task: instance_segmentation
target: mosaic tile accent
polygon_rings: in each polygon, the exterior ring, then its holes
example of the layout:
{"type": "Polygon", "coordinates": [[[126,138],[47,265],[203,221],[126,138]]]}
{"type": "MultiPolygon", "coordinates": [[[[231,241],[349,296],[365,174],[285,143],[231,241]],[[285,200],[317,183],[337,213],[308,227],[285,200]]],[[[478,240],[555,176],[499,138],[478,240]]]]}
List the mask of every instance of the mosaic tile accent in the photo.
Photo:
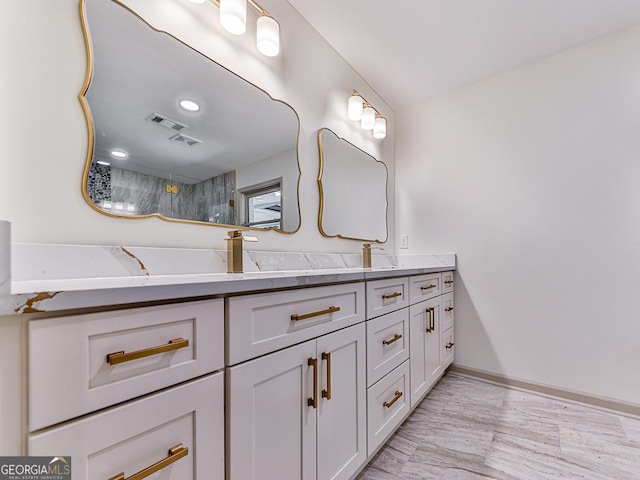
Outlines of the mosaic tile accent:
{"type": "Polygon", "coordinates": [[[89,197],[96,205],[100,205],[104,201],[111,201],[111,168],[108,166],[100,165],[92,161],[89,171],[87,185],[87,189],[89,197]]]}

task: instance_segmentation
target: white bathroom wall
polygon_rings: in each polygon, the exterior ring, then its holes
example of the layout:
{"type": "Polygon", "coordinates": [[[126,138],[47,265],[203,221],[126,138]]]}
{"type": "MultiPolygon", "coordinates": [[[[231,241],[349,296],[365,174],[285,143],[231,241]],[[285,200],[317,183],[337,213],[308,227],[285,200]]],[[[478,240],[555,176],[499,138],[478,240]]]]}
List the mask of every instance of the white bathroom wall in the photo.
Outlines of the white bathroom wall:
{"type": "Polygon", "coordinates": [[[456,364],[493,373],[640,405],[640,347],[640,304],[638,300],[640,262],[640,26],[598,40],[423,103],[397,113],[397,233],[409,235],[409,253],[456,251],[458,264],[456,291],[456,364]]]}
{"type": "MultiPolygon", "coordinates": [[[[79,0],[35,0],[28,2],[5,2],[0,20],[0,89],[3,104],[0,126],[4,138],[0,161],[0,219],[12,221],[12,241],[18,243],[129,245],[169,247],[224,248],[226,228],[169,223],[155,218],[138,220],[109,218],[94,211],[84,200],[81,193],[81,181],[87,146],[87,127],[78,98],[86,74],[86,52],[79,17],[79,0]]],[[[254,13],[250,13],[248,35],[238,38],[225,32],[218,26],[217,7],[210,3],[197,5],[185,0],[125,0],[125,4],[153,20],[157,27],[166,29],[217,61],[291,106],[297,111],[301,122],[299,153],[301,171],[300,198],[303,225],[294,236],[270,232],[258,233],[261,242],[251,247],[261,250],[359,252],[360,242],[322,238],[317,227],[319,197],[317,184],[318,152],[316,133],[321,127],[328,127],[388,165],[391,175],[389,198],[394,202],[393,177],[395,158],[393,113],[367,84],[299,15],[287,1],[267,0],[261,3],[280,21],[282,49],[281,56],[270,59],[259,54],[255,48],[254,13]],[[346,119],[346,101],[353,87],[357,89],[388,118],[388,137],[381,142],[362,132],[357,125],[346,119]]],[[[389,224],[392,230],[394,207],[391,203],[389,224]]],[[[392,231],[386,250],[393,251],[392,231]]]]}

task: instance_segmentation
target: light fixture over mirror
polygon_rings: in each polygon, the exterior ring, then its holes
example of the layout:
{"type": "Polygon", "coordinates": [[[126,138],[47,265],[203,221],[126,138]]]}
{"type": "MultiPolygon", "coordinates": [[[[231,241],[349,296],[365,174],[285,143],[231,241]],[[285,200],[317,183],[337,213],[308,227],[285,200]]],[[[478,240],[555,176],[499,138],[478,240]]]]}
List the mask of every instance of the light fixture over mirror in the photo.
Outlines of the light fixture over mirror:
{"type": "Polygon", "coordinates": [[[353,121],[360,121],[361,129],[368,131],[373,131],[373,137],[377,139],[384,139],[386,136],[386,119],[365,99],[354,89],[348,100],[348,118],[353,121]]]}
{"type": "MultiPolygon", "coordinates": [[[[242,35],[246,32],[247,10],[247,5],[251,5],[252,8],[258,12],[259,16],[256,27],[257,47],[261,54],[269,57],[273,57],[279,55],[280,45],[280,28],[278,23],[263,7],[253,0],[208,0],[218,6],[220,11],[219,19],[223,28],[232,34],[237,35],[242,35]]],[[[193,3],[200,4],[205,2],[205,0],[189,0],[193,3]]]]}

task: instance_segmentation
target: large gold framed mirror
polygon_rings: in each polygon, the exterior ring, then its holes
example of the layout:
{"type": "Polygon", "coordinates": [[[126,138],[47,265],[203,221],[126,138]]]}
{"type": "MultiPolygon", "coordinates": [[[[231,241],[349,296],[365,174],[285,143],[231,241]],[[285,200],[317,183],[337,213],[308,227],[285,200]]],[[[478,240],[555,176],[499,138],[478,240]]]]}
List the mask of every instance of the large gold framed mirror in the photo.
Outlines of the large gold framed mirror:
{"type": "Polygon", "coordinates": [[[318,131],[318,140],[320,159],[318,182],[320,193],[320,204],[318,224],[321,235],[328,237],[336,237],[363,241],[383,243],[388,239],[388,226],[387,222],[388,200],[387,193],[388,171],[385,163],[378,160],[344,139],[340,138],[331,130],[324,128],[318,131]]]}
{"type": "Polygon", "coordinates": [[[84,197],[95,210],[110,216],[132,218],[158,217],[170,221],[274,230],[289,233],[297,232],[301,220],[298,189],[300,172],[298,156],[299,118],[293,108],[204,55],[172,35],[155,28],[119,0],[79,0],[87,47],[88,65],[86,80],[80,96],[88,123],[89,145],[82,186],[84,197]]]}

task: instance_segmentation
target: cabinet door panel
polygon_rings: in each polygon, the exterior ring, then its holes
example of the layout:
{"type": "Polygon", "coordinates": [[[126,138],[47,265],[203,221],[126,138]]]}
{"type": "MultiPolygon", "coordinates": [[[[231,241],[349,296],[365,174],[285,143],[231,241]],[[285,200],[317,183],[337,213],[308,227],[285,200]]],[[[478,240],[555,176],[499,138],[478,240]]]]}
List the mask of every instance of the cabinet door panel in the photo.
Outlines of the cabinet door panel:
{"type": "Polygon", "coordinates": [[[354,326],[317,339],[317,350],[318,358],[321,363],[321,395],[318,411],[318,439],[317,464],[318,480],[349,479],[367,459],[366,443],[366,357],[365,328],[364,323],[354,326]],[[331,387],[329,393],[328,382],[329,378],[331,387]]]}
{"type": "Polygon", "coordinates": [[[445,331],[454,326],[454,310],[453,299],[454,301],[453,293],[449,293],[442,296],[441,301],[442,313],[441,311],[442,319],[442,331],[445,331]]]}
{"type": "Polygon", "coordinates": [[[442,372],[440,340],[440,312],[441,308],[440,297],[410,306],[410,363],[411,395],[411,407],[415,406],[422,398],[436,381],[442,372]]]}
{"type": "Polygon", "coordinates": [[[314,396],[313,386],[314,368],[308,365],[308,360],[316,358],[316,341],[310,341],[227,369],[227,405],[228,479],[254,480],[263,479],[296,480],[315,479],[316,473],[315,455],[316,449],[316,409],[308,405],[308,399],[314,396]]]}

